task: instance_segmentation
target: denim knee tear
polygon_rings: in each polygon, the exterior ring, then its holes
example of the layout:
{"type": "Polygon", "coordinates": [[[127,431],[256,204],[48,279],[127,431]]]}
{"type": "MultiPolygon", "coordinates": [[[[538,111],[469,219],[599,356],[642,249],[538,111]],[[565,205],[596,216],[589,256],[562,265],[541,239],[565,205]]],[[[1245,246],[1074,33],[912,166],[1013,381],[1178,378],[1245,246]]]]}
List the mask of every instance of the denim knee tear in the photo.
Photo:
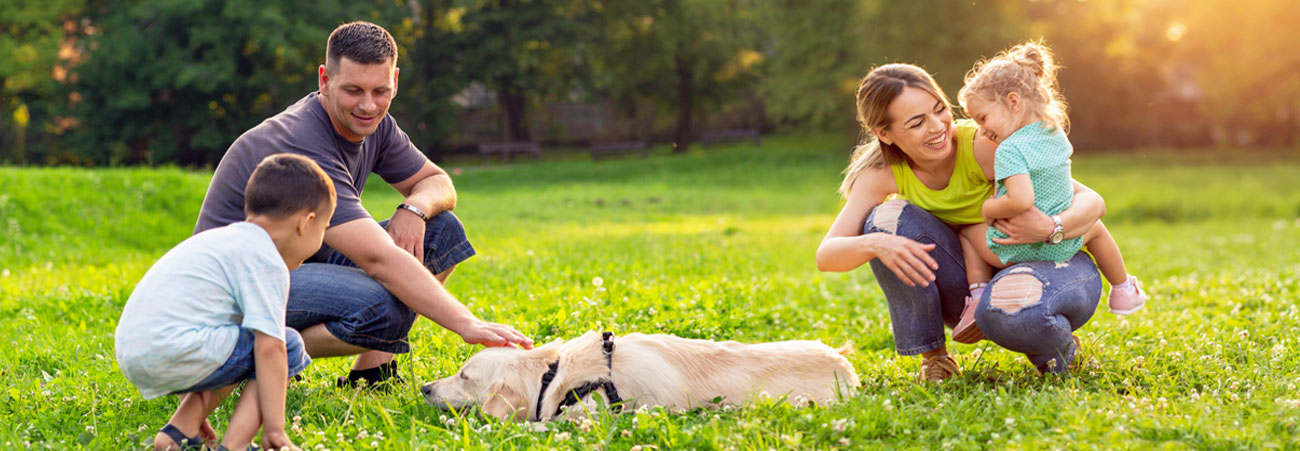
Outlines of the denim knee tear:
{"type": "Polygon", "coordinates": [[[897,199],[880,204],[875,209],[873,220],[873,225],[877,228],[891,234],[896,234],[898,221],[903,209],[906,205],[908,201],[901,199],[897,199]]]}
{"type": "Polygon", "coordinates": [[[1037,277],[1028,273],[1033,270],[1017,271],[1022,268],[1016,268],[1012,273],[997,280],[990,288],[990,307],[995,308],[1009,314],[1013,314],[1027,307],[1041,303],[1043,291],[1043,284],[1037,277]]]}

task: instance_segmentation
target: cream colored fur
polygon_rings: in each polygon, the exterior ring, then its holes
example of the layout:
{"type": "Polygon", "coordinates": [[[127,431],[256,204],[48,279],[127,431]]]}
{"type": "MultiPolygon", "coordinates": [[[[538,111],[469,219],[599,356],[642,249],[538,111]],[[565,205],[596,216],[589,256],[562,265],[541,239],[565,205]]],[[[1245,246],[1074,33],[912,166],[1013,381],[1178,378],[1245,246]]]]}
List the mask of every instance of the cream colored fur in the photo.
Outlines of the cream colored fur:
{"type": "MultiPolygon", "coordinates": [[[[818,341],[790,341],[748,344],[733,341],[717,342],[658,334],[650,335],[635,333],[614,337],[613,381],[626,409],[635,409],[644,406],[662,406],[676,410],[743,403],[761,396],[781,397],[793,404],[812,402],[821,404],[852,395],[860,382],[852,365],[836,350],[818,341]]],[[[571,341],[555,341],[528,351],[514,348],[488,348],[472,356],[456,375],[425,384],[422,389],[429,403],[457,409],[479,404],[488,415],[519,420],[551,420],[566,393],[586,383],[608,376],[609,372],[601,346],[600,332],[589,332],[571,341]],[[548,364],[559,360],[558,370],[544,397],[540,419],[535,416],[542,375],[547,371],[548,364]]]]}

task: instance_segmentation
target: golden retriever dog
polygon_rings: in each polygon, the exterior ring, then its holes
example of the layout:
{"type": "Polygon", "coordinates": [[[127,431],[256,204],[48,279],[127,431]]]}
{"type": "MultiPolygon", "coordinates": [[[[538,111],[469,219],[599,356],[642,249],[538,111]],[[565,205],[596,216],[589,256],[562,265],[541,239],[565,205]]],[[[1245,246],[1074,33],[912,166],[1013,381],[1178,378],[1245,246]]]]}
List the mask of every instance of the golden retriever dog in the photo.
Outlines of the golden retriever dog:
{"type": "Polygon", "coordinates": [[[473,355],[455,375],[425,384],[421,389],[430,404],[457,409],[479,404],[483,412],[502,419],[548,421],[561,414],[564,408],[580,402],[590,402],[589,394],[600,393],[610,406],[630,410],[645,406],[662,406],[677,411],[699,407],[740,404],[760,396],[783,397],[791,404],[824,403],[852,395],[860,380],[845,356],[848,346],[838,351],[818,341],[789,341],[755,344],[688,339],[669,335],[636,333],[615,337],[611,332],[590,332],[570,341],[558,340],[528,351],[516,348],[487,348],[473,355]]]}

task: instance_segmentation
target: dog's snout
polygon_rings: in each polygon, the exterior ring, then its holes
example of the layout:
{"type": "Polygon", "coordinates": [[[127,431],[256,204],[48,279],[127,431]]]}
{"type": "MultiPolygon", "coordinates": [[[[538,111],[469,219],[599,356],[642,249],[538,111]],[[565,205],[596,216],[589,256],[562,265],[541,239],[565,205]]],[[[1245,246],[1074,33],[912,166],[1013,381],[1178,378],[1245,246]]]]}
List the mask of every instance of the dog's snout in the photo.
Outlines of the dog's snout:
{"type": "Polygon", "coordinates": [[[426,384],[421,387],[421,391],[426,397],[430,396],[433,392],[433,389],[432,384],[426,384]]]}

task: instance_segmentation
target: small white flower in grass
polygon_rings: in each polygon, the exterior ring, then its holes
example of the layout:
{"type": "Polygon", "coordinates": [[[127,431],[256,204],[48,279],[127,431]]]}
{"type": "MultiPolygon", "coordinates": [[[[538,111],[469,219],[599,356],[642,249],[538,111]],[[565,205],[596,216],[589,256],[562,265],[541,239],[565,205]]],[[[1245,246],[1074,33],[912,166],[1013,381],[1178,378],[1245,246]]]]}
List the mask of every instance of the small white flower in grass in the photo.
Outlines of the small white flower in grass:
{"type": "Polygon", "coordinates": [[[535,256],[535,252],[531,249],[528,249],[525,253],[526,256],[531,257],[535,256]]]}
{"type": "Polygon", "coordinates": [[[631,430],[622,430],[621,433],[622,437],[627,438],[631,438],[633,434],[631,430]]]}
{"type": "Polygon", "coordinates": [[[364,430],[360,430],[356,438],[358,440],[362,440],[369,437],[369,433],[364,430]]]}
{"type": "Polygon", "coordinates": [[[597,287],[601,287],[603,284],[603,280],[601,277],[597,276],[592,279],[592,284],[597,287]]]}
{"type": "Polygon", "coordinates": [[[562,432],[555,434],[554,438],[559,441],[567,441],[570,437],[570,433],[566,432],[562,432]]]}
{"type": "Polygon", "coordinates": [[[371,441],[370,443],[370,447],[377,447],[378,443],[377,441],[371,441]]]}
{"type": "Polygon", "coordinates": [[[833,431],[842,432],[846,430],[848,423],[848,419],[839,419],[831,421],[830,425],[833,431]]]}
{"type": "Polygon", "coordinates": [[[5,269],[2,271],[0,271],[0,277],[8,277],[12,274],[11,273],[9,269],[5,269]]]}
{"type": "Polygon", "coordinates": [[[849,438],[846,437],[844,438],[839,439],[838,444],[841,446],[846,447],[850,446],[851,442],[849,438]]]}
{"type": "Polygon", "coordinates": [[[1014,424],[1015,422],[1014,418],[1010,417],[1007,417],[1005,420],[1005,424],[1008,426],[1010,426],[1014,424]]]}

